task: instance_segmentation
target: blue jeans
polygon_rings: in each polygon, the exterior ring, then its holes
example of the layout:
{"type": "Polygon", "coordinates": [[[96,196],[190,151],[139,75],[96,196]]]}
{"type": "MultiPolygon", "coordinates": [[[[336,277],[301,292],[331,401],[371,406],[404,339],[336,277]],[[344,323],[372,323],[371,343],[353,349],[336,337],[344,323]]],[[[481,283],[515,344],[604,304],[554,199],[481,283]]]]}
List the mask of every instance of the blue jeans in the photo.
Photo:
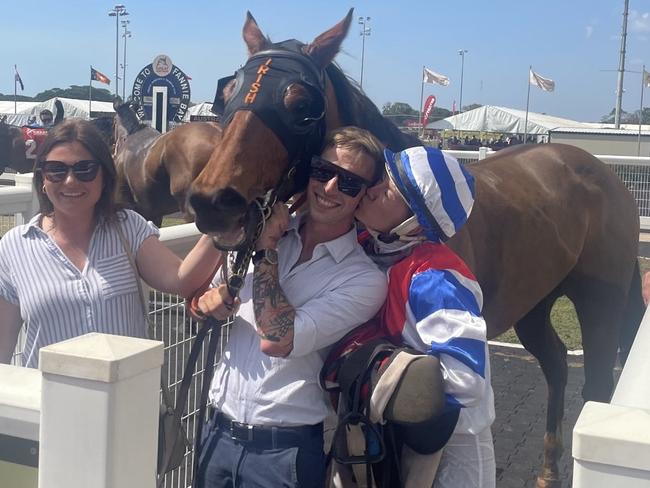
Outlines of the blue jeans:
{"type": "Polygon", "coordinates": [[[295,446],[272,449],[260,448],[249,442],[240,442],[231,438],[230,434],[215,426],[212,420],[204,426],[203,437],[203,447],[200,455],[197,476],[197,488],[278,488],[282,487],[323,488],[325,481],[325,457],[323,449],[323,435],[304,436],[295,446]]]}

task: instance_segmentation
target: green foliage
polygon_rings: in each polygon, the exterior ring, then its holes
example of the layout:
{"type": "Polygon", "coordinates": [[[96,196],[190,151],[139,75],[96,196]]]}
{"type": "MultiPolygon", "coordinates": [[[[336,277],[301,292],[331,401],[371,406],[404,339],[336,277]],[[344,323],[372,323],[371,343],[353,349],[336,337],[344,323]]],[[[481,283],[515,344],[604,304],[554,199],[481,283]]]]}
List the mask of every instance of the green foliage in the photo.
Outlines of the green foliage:
{"type": "MultiPolygon", "coordinates": [[[[638,124],[641,115],[641,124],[650,124],[650,108],[645,106],[641,112],[641,110],[637,110],[633,112],[627,112],[621,109],[621,115],[620,119],[621,123],[628,124],[638,124]]],[[[600,122],[613,124],[615,121],[615,107],[609,114],[602,117],[600,122]]]]}
{"type": "MultiPolygon", "coordinates": [[[[62,98],[88,99],[89,93],[89,85],[72,85],[66,89],[54,88],[38,93],[34,98],[35,101],[44,101],[55,97],[62,98]]],[[[113,99],[113,94],[108,90],[104,88],[93,87],[92,94],[92,99],[96,101],[104,101],[111,102],[113,99]]]]}
{"type": "MultiPolygon", "coordinates": [[[[0,101],[14,101],[14,96],[13,94],[4,94],[0,93],[0,101]]],[[[21,95],[17,95],[15,98],[18,101],[33,101],[33,98],[28,96],[21,95]]]]}
{"type": "Polygon", "coordinates": [[[482,104],[474,103],[470,104],[463,107],[462,106],[462,110],[463,112],[472,110],[482,107],[482,104]]]}
{"type": "Polygon", "coordinates": [[[383,105],[382,110],[382,114],[390,116],[393,115],[405,115],[418,116],[418,111],[412,108],[409,104],[401,102],[388,102],[383,105]]]}

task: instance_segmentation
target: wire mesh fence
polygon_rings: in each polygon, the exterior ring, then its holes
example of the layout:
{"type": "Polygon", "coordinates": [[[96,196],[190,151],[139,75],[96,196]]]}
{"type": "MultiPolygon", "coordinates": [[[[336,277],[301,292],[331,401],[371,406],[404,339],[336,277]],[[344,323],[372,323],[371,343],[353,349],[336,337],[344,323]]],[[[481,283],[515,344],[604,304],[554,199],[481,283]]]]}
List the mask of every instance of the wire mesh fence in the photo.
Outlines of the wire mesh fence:
{"type": "MultiPolygon", "coordinates": [[[[192,318],[185,308],[185,300],[178,296],[154,291],[150,292],[150,317],[154,325],[154,339],[164,341],[164,359],[162,380],[166,382],[175,403],[178,395],[185,368],[196,333],[201,324],[192,318]]],[[[190,386],[187,402],[183,407],[183,421],[192,446],[197,426],[196,421],[199,408],[200,390],[204,374],[207,351],[208,339],[205,340],[190,386]]],[[[184,488],[191,485],[193,460],[193,449],[187,449],[183,463],[180,467],[165,476],[164,488],[184,488]]],[[[226,343],[231,323],[227,322],[222,326],[218,351],[215,360],[215,364],[219,359],[226,343]]]]}

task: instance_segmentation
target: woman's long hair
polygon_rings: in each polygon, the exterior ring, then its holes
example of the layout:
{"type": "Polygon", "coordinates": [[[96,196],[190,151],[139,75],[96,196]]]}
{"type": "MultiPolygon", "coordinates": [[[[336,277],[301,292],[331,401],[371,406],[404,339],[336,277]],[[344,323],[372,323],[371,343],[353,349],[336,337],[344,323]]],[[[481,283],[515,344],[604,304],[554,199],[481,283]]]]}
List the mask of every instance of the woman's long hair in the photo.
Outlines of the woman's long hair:
{"type": "Polygon", "coordinates": [[[40,170],[40,166],[50,152],[59,144],[78,142],[101,164],[103,175],[103,186],[101,195],[95,207],[95,215],[98,219],[108,222],[114,221],[117,217],[117,212],[120,208],[116,202],[116,171],[110,148],[106,143],[100,132],[87,120],[74,118],[76,119],[67,119],[49,130],[48,135],[39,151],[36,161],[34,171],[33,184],[39,200],[39,212],[43,215],[51,216],[54,212],[53,204],[43,190],[43,175],[40,170]]]}

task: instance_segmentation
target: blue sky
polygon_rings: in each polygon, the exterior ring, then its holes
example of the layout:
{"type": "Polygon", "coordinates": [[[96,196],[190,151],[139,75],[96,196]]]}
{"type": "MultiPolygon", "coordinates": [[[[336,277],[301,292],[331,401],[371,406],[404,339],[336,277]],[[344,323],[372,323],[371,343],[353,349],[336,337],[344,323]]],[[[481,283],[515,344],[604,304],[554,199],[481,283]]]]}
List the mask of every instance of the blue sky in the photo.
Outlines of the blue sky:
{"type": "MultiPolygon", "coordinates": [[[[275,41],[294,38],[307,42],[343,18],[350,7],[355,7],[355,21],[336,60],[351,77],[360,79],[362,40],[356,18],[370,16],[371,34],[365,42],[364,90],[379,107],[387,102],[407,102],[417,109],[420,99],[422,65],[451,78],[449,87],[425,85],[425,96],[435,94],[438,106],[449,108],[459,99],[461,60],[457,50],[466,48],[462,104],[479,103],[525,109],[528,67],[556,82],[556,91],[550,94],[532,87],[530,110],[585,121],[597,121],[614,107],[624,0],[549,0],[537,3],[528,0],[382,1],[378,0],[338,1],[208,1],[124,0],[133,37],[127,43],[127,90],[132,87],[134,75],[158,54],[168,54],[176,65],[191,77],[192,101],[212,101],[217,79],[231,73],[247,58],[240,32],[247,10],[251,10],[262,30],[275,41]]],[[[115,2],[81,0],[61,1],[3,2],[3,41],[0,45],[0,92],[13,93],[13,63],[17,63],[28,96],[49,88],[89,83],[89,64],[114,79],[115,73],[115,20],[107,15],[115,2]]],[[[630,0],[626,68],[639,72],[643,63],[650,65],[650,0],[630,0]]],[[[640,74],[626,73],[623,108],[630,112],[639,108],[640,74]]]]}

